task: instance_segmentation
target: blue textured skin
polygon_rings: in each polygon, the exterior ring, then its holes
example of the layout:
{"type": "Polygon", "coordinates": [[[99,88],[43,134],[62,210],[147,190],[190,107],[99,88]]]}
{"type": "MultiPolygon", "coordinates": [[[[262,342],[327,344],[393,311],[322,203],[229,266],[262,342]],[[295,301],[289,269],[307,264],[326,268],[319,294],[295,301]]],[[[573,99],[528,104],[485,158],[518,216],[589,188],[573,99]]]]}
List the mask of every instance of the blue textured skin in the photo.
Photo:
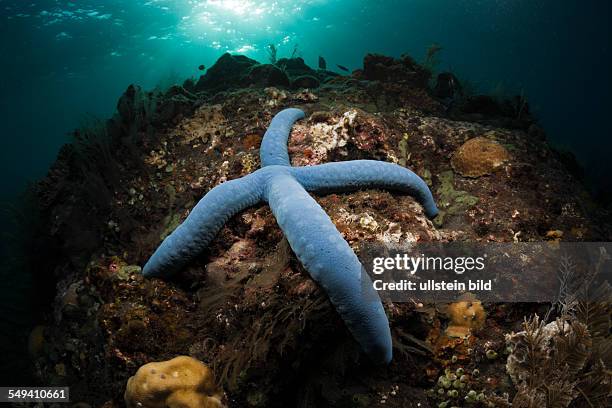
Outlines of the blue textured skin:
{"type": "Polygon", "coordinates": [[[227,220],[239,211],[263,201],[267,202],[295,254],[315,281],[326,291],[332,303],[363,350],[376,363],[389,363],[392,358],[392,343],[389,325],[381,302],[366,275],[362,274],[362,265],[325,212],[307,192],[349,191],[364,188],[384,188],[409,193],[422,204],[428,217],[435,217],[438,211],[431,193],[425,182],[411,171],[395,164],[368,160],[342,162],[295,168],[290,166],[287,143],[293,123],[305,116],[300,109],[285,109],[275,116],[263,139],[260,151],[262,168],[244,177],[223,183],[210,190],[200,201],[181,225],[165,239],[143,268],[145,277],[169,276],[182,268],[196,257],[212,240],[227,220]],[[363,282],[364,275],[369,281],[363,282]]]}
{"type": "Polygon", "coordinates": [[[298,109],[293,108],[289,108],[278,113],[272,120],[263,138],[260,150],[261,168],[272,165],[290,166],[290,162],[287,148],[288,138],[290,134],[293,123],[305,116],[304,112],[298,109]]]}

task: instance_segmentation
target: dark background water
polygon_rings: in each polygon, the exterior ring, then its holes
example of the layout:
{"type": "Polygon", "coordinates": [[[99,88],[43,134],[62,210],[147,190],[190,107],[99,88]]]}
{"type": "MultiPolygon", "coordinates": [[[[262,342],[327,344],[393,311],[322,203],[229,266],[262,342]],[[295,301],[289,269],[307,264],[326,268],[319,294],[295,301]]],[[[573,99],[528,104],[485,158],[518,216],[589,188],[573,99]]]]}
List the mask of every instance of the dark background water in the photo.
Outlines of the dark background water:
{"type": "MultiPolygon", "coordinates": [[[[3,179],[0,201],[11,201],[28,182],[43,177],[71,129],[77,127],[86,113],[105,118],[113,114],[117,99],[130,82],[149,88],[167,85],[198,74],[198,64],[209,66],[225,51],[243,53],[262,62],[267,59],[266,44],[277,44],[280,56],[290,55],[295,46],[309,65],[316,66],[318,56],[323,54],[331,68],[340,63],[352,69],[360,67],[365,53],[375,52],[396,56],[407,52],[420,61],[431,43],[442,45],[439,70],[451,70],[463,79],[469,79],[480,91],[501,94],[524,93],[554,144],[572,151],[584,166],[591,186],[596,190],[612,190],[610,153],[612,145],[609,117],[611,109],[610,0],[341,0],[272,1],[230,0],[186,1],[168,0],[118,0],[46,1],[0,0],[0,133],[3,143],[0,152],[0,169],[3,179]]],[[[29,277],[13,269],[2,281],[1,299],[12,308],[1,311],[3,324],[18,319],[25,334],[41,314],[29,277]],[[26,303],[33,307],[29,314],[24,311],[26,303]]],[[[11,217],[1,216],[0,220],[6,233],[11,217]]],[[[4,252],[3,269],[9,263],[4,252]]]]}
{"type": "Polygon", "coordinates": [[[612,143],[607,114],[610,110],[610,2],[605,0],[497,0],[307,1],[280,2],[273,11],[263,10],[261,19],[249,20],[259,2],[232,0],[199,1],[200,7],[185,7],[185,1],[158,1],[114,0],[77,2],[0,0],[0,133],[3,137],[1,171],[5,180],[0,199],[11,198],[27,181],[42,177],[70,129],[77,127],[85,112],[105,117],[113,113],[117,98],[129,83],[136,82],[147,87],[198,74],[196,67],[202,63],[210,66],[224,51],[241,51],[259,60],[266,60],[265,45],[277,42],[280,54],[289,54],[296,43],[306,62],[315,65],[319,54],[325,56],[332,67],[337,63],[353,68],[359,67],[365,52],[378,52],[397,56],[406,51],[421,60],[428,45],[435,42],[442,45],[440,69],[451,69],[476,84],[484,92],[525,93],[553,142],[574,151],[599,186],[610,186],[609,178],[603,176],[611,167],[608,156],[612,143]]]}

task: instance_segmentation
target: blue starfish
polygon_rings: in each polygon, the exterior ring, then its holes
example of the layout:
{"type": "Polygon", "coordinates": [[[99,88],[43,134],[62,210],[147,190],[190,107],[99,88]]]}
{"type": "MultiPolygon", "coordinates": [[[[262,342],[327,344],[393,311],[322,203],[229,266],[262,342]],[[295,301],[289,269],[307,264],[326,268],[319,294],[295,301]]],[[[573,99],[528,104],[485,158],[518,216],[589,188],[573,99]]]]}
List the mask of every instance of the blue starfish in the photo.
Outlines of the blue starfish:
{"type": "Polygon", "coordinates": [[[240,211],[263,201],[267,201],[278,223],[297,257],[315,281],[323,287],[336,309],[363,350],[374,362],[389,363],[392,357],[392,344],[389,324],[382,304],[368,279],[364,286],[361,263],[325,212],[306,191],[325,192],[342,190],[347,191],[363,188],[385,188],[410,193],[422,204],[427,216],[434,217],[438,211],[430,191],[425,182],[411,171],[395,164],[370,160],[339,162],[303,167],[291,167],[286,146],[293,122],[305,117],[300,109],[285,109],[275,116],[264,136],[260,151],[262,168],[244,177],[222,183],[208,192],[193,209],[185,221],[165,239],[142,269],[145,277],[163,277],[175,273],[195,258],[212,240],[228,219],[240,211]]]}

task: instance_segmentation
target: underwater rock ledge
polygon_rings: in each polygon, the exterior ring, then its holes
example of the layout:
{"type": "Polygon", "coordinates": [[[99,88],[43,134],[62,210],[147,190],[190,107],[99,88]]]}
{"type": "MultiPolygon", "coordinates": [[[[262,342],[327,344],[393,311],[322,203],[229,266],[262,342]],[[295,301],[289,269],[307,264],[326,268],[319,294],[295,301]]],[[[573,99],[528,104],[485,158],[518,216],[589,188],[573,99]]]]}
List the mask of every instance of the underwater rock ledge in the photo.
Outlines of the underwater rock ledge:
{"type": "Polygon", "coordinates": [[[75,131],[74,143],[64,146],[46,177],[35,188],[48,244],[55,254],[37,274],[55,274],[57,295],[47,321],[33,330],[33,360],[36,373],[45,385],[71,385],[71,400],[92,406],[121,407],[127,381],[144,364],[184,355],[199,359],[214,371],[230,407],[324,406],[401,407],[419,401],[424,406],[438,406],[428,391],[445,368],[477,370],[492,383],[469,377],[486,395],[514,391],[506,379],[505,360],[487,357],[504,350],[505,334],[519,330],[525,314],[540,310],[537,305],[486,305],[487,317],[465,347],[461,341],[440,343],[448,318],[433,305],[385,304],[394,342],[394,359],[388,368],[374,367],[364,358],[337,313],[291,251],[267,205],[250,207],[230,219],[201,256],[171,281],[142,279],[140,267],[204,194],[222,182],[245,176],[259,167],[259,145],[272,116],[288,106],[305,110],[307,118],[295,124],[288,144],[292,166],[308,166],[334,161],[369,159],[395,163],[411,169],[428,183],[441,212],[432,223],[413,197],[374,189],[315,197],[354,251],[361,242],[473,241],[500,242],[556,240],[579,241],[609,241],[612,237],[609,214],[599,209],[580,182],[569,171],[563,158],[548,145],[544,134],[522,100],[498,101],[486,95],[452,95],[452,101],[434,96],[442,86],[431,85],[431,73],[406,55],[399,59],[372,54],[365,57],[363,68],[345,76],[308,67],[301,58],[281,59],[275,64],[261,64],[247,57],[225,54],[198,80],[160,92],[147,92],[132,84],[118,102],[116,116],[75,131]],[[502,159],[464,174],[456,170],[481,162],[481,150],[460,148],[472,140],[494,146],[502,159]]]}

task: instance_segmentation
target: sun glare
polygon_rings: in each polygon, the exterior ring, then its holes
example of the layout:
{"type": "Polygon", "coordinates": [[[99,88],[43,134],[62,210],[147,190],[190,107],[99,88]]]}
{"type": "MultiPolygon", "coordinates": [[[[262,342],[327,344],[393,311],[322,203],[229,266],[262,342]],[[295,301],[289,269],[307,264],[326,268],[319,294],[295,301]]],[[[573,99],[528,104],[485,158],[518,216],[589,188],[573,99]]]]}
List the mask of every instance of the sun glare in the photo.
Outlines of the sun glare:
{"type": "Polygon", "coordinates": [[[243,15],[252,12],[254,5],[252,1],[246,0],[209,0],[207,3],[211,6],[216,7],[222,10],[228,11],[238,15],[243,15]]]}
{"type": "Polygon", "coordinates": [[[287,28],[302,14],[306,5],[322,4],[325,0],[189,0],[186,7],[181,11],[181,20],[179,29],[185,36],[207,44],[216,49],[253,55],[262,51],[267,44],[274,43],[278,46],[286,45],[288,41],[280,40],[284,38],[292,38],[295,33],[287,28]]]}
{"type": "Polygon", "coordinates": [[[250,0],[207,0],[204,5],[209,9],[222,13],[232,14],[238,16],[247,16],[250,18],[256,18],[270,13],[275,10],[277,6],[277,2],[256,1],[250,0]]]}

